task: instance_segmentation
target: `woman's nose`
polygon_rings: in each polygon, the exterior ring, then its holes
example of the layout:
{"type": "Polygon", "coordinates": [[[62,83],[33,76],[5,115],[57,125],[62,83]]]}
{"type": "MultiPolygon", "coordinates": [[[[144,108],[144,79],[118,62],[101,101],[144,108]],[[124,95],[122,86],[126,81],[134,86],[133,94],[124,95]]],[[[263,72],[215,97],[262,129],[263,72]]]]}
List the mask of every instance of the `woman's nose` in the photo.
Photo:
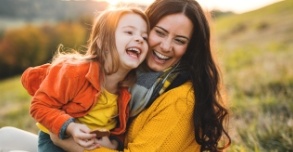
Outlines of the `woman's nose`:
{"type": "Polygon", "coordinates": [[[171,44],[172,46],[171,41],[173,40],[168,39],[164,39],[162,40],[160,45],[163,51],[170,51],[171,49],[171,44]]]}

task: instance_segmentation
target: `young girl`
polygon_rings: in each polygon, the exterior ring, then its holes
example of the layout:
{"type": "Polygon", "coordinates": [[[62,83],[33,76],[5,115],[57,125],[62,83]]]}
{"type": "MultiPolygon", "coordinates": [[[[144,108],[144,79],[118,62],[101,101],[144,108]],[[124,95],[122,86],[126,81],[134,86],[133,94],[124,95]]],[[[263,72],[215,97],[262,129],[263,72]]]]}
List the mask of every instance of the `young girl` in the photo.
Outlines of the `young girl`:
{"type": "MultiPolygon", "coordinates": [[[[102,12],[94,23],[88,43],[88,49],[85,55],[78,53],[64,53],[58,52],[53,59],[52,63],[30,68],[25,71],[22,76],[22,81],[23,85],[27,90],[33,96],[30,109],[30,113],[37,123],[40,130],[39,134],[38,149],[39,152],[48,151],[64,151],[50,140],[49,133],[57,134],[61,140],[71,136],[75,142],[86,149],[90,149],[98,147],[96,135],[90,132],[97,128],[102,128],[110,131],[111,135],[119,135],[125,132],[128,115],[128,103],[130,99],[130,95],[127,89],[134,81],[135,68],[144,60],[148,50],[148,46],[147,41],[149,29],[149,24],[147,18],[142,11],[133,8],[110,10],[102,12]]],[[[108,148],[116,149],[118,145],[118,141],[112,140],[113,144],[108,148]]]]}

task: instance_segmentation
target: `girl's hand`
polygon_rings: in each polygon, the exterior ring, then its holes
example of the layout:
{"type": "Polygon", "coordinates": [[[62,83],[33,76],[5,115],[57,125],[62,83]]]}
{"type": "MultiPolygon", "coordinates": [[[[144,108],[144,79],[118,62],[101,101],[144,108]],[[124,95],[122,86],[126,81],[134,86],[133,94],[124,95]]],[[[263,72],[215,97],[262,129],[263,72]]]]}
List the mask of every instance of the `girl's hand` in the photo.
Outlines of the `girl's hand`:
{"type": "Polygon", "coordinates": [[[86,149],[92,149],[100,146],[97,143],[96,136],[95,134],[91,134],[90,131],[91,131],[86,125],[72,122],[72,123],[69,124],[66,131],[67,134],[72,136],[73,139],[77,144],[86,149]]]}
{"type": "Polygon", "coordinates": [[[115,140],[110,140],[108,136],[103,136],[105,137],[102,137],[98,139],[97,140],[97,144],[101,146],[102,147],[104,147],[112,149],[117,149],[118,147],[118,142],[115,140]]]}

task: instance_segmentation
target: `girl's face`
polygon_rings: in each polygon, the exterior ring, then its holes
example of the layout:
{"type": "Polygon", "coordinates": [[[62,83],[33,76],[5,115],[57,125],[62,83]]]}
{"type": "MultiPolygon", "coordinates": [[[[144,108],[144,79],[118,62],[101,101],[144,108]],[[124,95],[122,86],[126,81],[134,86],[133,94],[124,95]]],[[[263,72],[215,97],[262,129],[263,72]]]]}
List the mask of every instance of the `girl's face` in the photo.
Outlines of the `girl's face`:
{"type": "Polygon", "coordinates": [[[148,53],[146,61],[150,69],[157,71],[163,71],[179,62],[179,61],[186,51],[192,35],[193,29],[193,25],[190,19],[183,14],[180,13],[168,15],[162,18],[151,30],[149,36],[149,45],[151,49],[148,53]]]}
{"type": "Polygon", "coordinates": [[[148,45],[147,41],[148,37],[147,28],[147,24],[143,18],[137,14],[132,13],[128,13],[128,14],[123,15],[119,21],[118,25],[115,32],[116,43],[116,47],[119,55],[120,63],[120,69],[130,70],[138,67],[138,65],[142,63],[142,62],[145,58],[148,51],[148,45]]]}

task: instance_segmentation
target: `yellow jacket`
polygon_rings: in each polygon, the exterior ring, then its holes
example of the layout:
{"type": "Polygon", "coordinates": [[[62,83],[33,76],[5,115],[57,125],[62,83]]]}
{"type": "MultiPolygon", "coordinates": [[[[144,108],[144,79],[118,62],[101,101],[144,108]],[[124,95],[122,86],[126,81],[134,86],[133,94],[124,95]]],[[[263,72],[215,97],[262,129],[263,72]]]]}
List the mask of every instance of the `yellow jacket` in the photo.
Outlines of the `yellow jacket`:
{"type": "MultiPolygon", "coordinates": [[[[124,148],[124,152],[182,152],[196,152],[200,151],[200,145],[196,143],[194,135],[193,116],[193,110],[195,105],[194,100],[193,90],[190,82],[186,82],[180,86],[168,91],[157,98],[149,108],[145,110],[136,117],[130,125],[126,136],[124,148]]],[[[114,151],[104,148],[100,148],[93,151],[114,151]]]]}

